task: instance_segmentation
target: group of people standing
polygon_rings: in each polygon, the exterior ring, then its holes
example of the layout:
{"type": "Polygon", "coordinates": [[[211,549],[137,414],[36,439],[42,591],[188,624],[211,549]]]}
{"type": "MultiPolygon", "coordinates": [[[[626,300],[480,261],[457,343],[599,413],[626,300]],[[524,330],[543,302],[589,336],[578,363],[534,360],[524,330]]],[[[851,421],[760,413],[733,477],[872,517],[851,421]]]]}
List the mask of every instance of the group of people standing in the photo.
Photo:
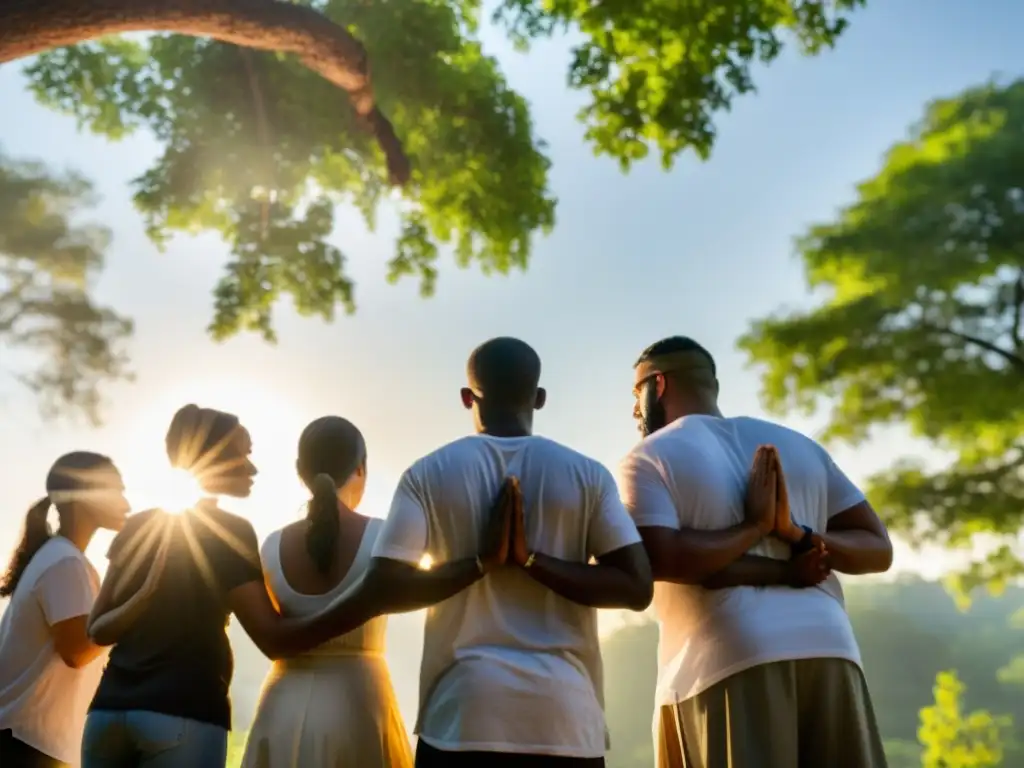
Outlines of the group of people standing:
{"type": "Polygon", "coordinates": [[[223,768],[231,719],[229,691],[233,664],[226,626],[233,614],[261,651],[273,661],[246,745],[244,768],[541,768],[602,766],[608,746],[596,609],[645,610],[653,599],[660,630],[655,725],[658,768],[884,768],[885,760],[837,573],[886,571],[893,553],[885,528],[862,494],[814,440],[765,420],[723,417],[717,406],[718,382],[712,355],[688,337],[671,337],[648,347],[634,366],[634,414],[643,437],[622,463],[619,483],[601,463],[533,432],[533,413],[545,405],[539,356],[519,339],[497,338],[480,345],[469,358],[461,402],[473,415],[475,431],[418,460],[402,475],[386,520],[358,513],[367,473],[367,446],[357,427],[337,415],[316,419],[300,436],[296,469],[310,493],[306,517],[273,533],[260,548],[252,524],[219,508],[217,498],[249,496],[255,475],[250,434],[233,414],[188,404],[175,415],[165,441],[170,462],[194,474],[206,497],[182,514],[155,509],[130,515],[120,475],[110,458],[89,452],[70,453],[55,462],[0,587],[10,601],[0,623],[0,764],[4,768],[223,768]],[[383,652],[386,615],[425,608],[426,616],[415,754],[398,710],[383,652]],[[83,552],[99,528],[116,530],[103,583],[83,552]],[[60,519],[54,534],[46,522],[52,507],[60,519]]]}

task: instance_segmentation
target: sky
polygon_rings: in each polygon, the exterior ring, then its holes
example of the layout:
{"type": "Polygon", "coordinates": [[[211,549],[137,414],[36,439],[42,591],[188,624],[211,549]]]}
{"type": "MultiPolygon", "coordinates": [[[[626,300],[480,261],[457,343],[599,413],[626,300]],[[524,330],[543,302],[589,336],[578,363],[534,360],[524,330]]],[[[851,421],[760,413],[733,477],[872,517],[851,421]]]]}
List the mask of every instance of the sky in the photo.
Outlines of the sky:
{"type": "MultiPolygon", "coordinates": [[[[116,144],[77,130],[75,122],[34,104],[16,63],[0,67],[0,148],[10,156],[41,158],[55,167],[79,170],[94,181],[103,200],[91,216],[113,228],[114,238],[96,295],[137,322],[131,349],[136,382],[109,388],[105,427],[40,420],[33,397],[0,372],[0,553],[10,551],[28,505],[42,494],[47,467],[63,451],[86,448],[110,454],[121,467],[134,504],[157,502],[165,486],[163,435],[172,412],[186,401],[233,410],[251,427],[260,474],[252,498],[233,507],[251,518],[261,536],[298,517],[304,496],[293,472],[296,438],[307,421],[328,413],[345,415],[363,430],[368,442],[370,481],[362,511],[383,517],[399,473],[414,459],[471,429],[470,419],[457,400],[467,355],[479,342],[497,335],[516,335],[533,345],[543,358],[548,405],[536,418],[537,430],[614,466],[637,438],[631,418],[631,363],[647,344],[671,334],[693,335],[712,352],[719,366],[724,412],[761,416],[758,378],[734,344],[754,318],[811,301],[791,243],[809,224],[828,219],[853,197],[854,183],[876,172],[886,147],[904,137],[926,103],[998,75],[1013,77],[1024,71],[1024,3],[1007,0],[875,0],[857,16],[835,50],[810,60],[791,53],[755,75],[759,89],[718,119],[719,138],[709,163],[686,156],[667,174],[654,159],[623,175],[612,160],[593,157],[574,114],[584,100],[564,87],[569,47],[564,39],[536,46],[529,54],[517,54],[497,31],[484,32],[485,48],[498,58],[509,82],[529,99],[538,133],[550,146],[552,187],[559,200],[555,231],[536,241],[528,272],[497,278],[443,264],[435,298],[421,301],[413,281],[390,287],[383,278],[395,231],[387,225],[369,234],[352,212],[342,211],[334,240],[348,257],[360,310],[331,324],[300,318],[285,305],[276,310],[277,346],[248,335],[217,345],[204,334],[213,309],[211,291],[228,254],[216,237],[179,238],[162,254],[148,241],[130,200],[129,181],[149,166],[159,147],[144,133],[116,144]]],[[[896,429],[866,445],[836,450],[837,460],[856,480],[902,455],[927,451],[896,429]]],[[[916,556],[900,546],[896,565],[933,576],[952,561],[941,555],[916,556]]],[[[99,567],[109,537],[99,536],[88,552],[99,567]]],[[[787,424],[814,432],[821,422],[786,416],[787,424]]],[[[25,361],[4,348],[2,370],[25,361]]]]}

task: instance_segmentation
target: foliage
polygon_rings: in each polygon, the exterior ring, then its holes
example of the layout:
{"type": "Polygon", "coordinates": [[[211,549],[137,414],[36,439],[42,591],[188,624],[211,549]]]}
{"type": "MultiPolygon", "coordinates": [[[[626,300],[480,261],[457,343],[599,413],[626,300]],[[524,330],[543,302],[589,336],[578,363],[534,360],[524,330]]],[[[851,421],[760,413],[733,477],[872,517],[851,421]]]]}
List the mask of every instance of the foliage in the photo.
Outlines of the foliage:
{"type": "Polygon", "coordinates": [[[922,768],[987,768],[1001,765],[1003,760],[1003,738],[1006,731],[1012,727],[1012,718],[992,716],[988,711],[979,710],[963,715],[961,700],[964,688],[955,671],[938,672],[934,689],[935,704],[921,710],[921,727],[918,735],[925,749],[922,755],[922,768]]]}
{"type": "MultiPolygon", "coordinates": [[[[161,159],[133,183],[135,200],[156,243],[176,232],[219,231],[233,256],[216,290],[216,314],[211,329],[217,339],[248,329],[273,339],[271,309],[278,298],[290,295],[300,313],[332,318],[337,304],[350,312],[355,308],[354,287],[344,272],[345,254],[332,243],[335,204],[354,204],[372,227],[387,192],[381,154],[355,123],[348,99],[289,57],[257,53],[205,40],[159,35],[140,39],[107,39],[47,53],[27,66],[31,86],[41,103],[75,116],[83,126],[114,139],[145,126],[165,145],[161,159]]],[[[396,0],[387,3],[317,0],[309,3],[362,39],[369,54],[378,102],[391,119],[413,162],[413,179],[398,205],[401,227],[389,279],[418,275],[424,295],[434,292],[440,246],[451,245],[461,266],[476,262],[488,273],[526,267],[532,234],[553,226],[554,202],[546,188],[549,163],[534,132],[525,100],[509,89],[494,60],[482,52],[477,36],[480,0],[396,0]]],[[[864,0],[732,0],[728,2],[609,2],[504,0],[493,17],[521,44],[571,25],[584,35],[570,66],[569,84],[589,91],[593,101],[582,114],[596,149],[629,164],[657,145],[666,165],[687,146],[706,158],[715,137],[711,118],[752,87],[750,64],[775,59],[788,33],[810,54],[832,45],[845,26],[847,14],[864,0]]]]}
{"type": "MultiPolygon", "coordinates": [[[[49,52],[27,66],[32,88],[43,103],[72,114],[93,131],[115,138],[146,126],[165,146],[156,164],[133,182],[135,201],[158,245],[174,232],[220,231],[233,255],[215,292],[216,315],[210,330],[220,339],[239,330],[255,330],[272,340],[271,310],[277,298],[290,294],[299,313],[332,319],[337,303],[350,312],[355,308],[353,285],[344,272],[345,255],[331,241],[335,204],[354,204],[373,227],[379,205],[388,197],[387,170],[378,148],[356,122],[348,97],[292,59],[183,36],[156,35],[143,39],[110,39],[49,52]]],[[[548,161],[534,135],[525,101],[508,88],[494,60],[462,33],[458,9],[441,3],[411,0],[388,3],[345,3],[333,1],[323,8],[333,18],[344,18],[370,51],[378,100],[393,121],[414,164],[413,177],[399,209],[401,232],[390,268],[391,278],[418,274],[424,293],[433,292],[439,243],[451,243],[461,264],[477,261],[487,271],[526,266],[532,232],[552,225],[554,204],[546,189],[548,161]]]]}
{"type": "Polygon", "coordinates": [[[100,401],[99,382],[128,376],[123,343],[132,331],[131,323],[110,310],[97,305],[87,293],[102,264],[110,233],[98,226],[77,224],[72,219],[94,202],[89,182],[74,174],[57,174],[40,163],[20,162],[0,154],[0,345],[37,352],[42,364],[28,372],[7,370],[42,397],[41,404],[50,413],[70,404],[95,421],[98,417],[100,401]]]}
{"type": "Polygon", "coordinates": [[[739,344],[766,370],[762,395],[768,409],[814,411],[826,398],[832,404],[826,438],[861,442],[877,425],[904,424],[953,458],[937,473],[911,458],[872,479],[869,495],[891,527],[915,540],[965,547],[981,532],[1002,536],[1008,543],[960,580],[963,592],[984,581],[998,589],[1023,569],[1012,545],[1024,515],[1024,281],[1024,86],[1024,80],[1003,85],[991,83],[930,104],[908,139],[891,147],[878,174],[858,186],[856,202],[842,210],[833,222],[814,226],[797,244],[809,285],[824,298],[815,309],[780,314],[758,321],[739,344]]]}
{"type": "Polygon", "coordinates": [[[578,114],[597,153],[618,159],[624,170],[648,154],[652,146],[660,151],[662,163],[667,169],[681,151],[691,148],[704,160],[709,156],[716,136],[714,122],[716,114],[731,107],[733,97],[754,91],[751,64],[772,62],[781,53],[786,35],[795,39],[803,53],[814,54],[832,46],[847,25],[850,12],[865,4],[864,0],[618,0],[596,3],[583,0],[502,0],[495,16],[524,48],[531,39],[565,28],[581,33],[582,41],[573,47],[568,79],[571,87],[588,91],[591,100],[578,114]]]}

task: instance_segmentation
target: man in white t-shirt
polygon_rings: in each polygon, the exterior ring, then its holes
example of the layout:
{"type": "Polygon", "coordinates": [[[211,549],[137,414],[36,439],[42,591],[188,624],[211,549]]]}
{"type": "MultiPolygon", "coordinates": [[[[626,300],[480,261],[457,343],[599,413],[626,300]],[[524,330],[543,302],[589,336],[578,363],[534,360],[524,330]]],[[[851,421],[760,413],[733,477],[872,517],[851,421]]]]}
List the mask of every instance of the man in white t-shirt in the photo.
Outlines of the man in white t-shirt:
{"type": "Polygon", "coordinates": [[[465,407],[473,412],[477,433],[449,444],[417,461],[402,476],[385,526],[378,539],[368,580],[404,607],[433,602],[427,614],[421,672],[417,768],[603,766],[608,739],[603,710],[602,664],[597,629],[597,608],[645,609],[653,592],[650,568],[637,530],[621,503],[613,477],[603,465],[547,438],[532,435],[532,412],[544,405],[545,393],[539,387],[540,361],[533,349],[519,340],[499,337],[476,348],[468,362],[469,385],[460,393],[465,407]],[[509,476],[518,477],[521,497],[516,520],[512,522],[506,565],[479,551],[495,497],[509,476]],[[415,568],[428,553],[434,565],[427,571],[415,568]]]}
{"type": "Polygon", "coordinates": [[[623,499],[644,540],[656,581],[654,603],[660,630],[656,725],[659,768],[882,768],[886,765],[856,642],[834,571],[857,575],[888,570],[893,550],[885,528],[863,495],[814,440],[779,425],[752,418],[724,418],[717,407],[718,383],[711,354],[689,338],[671,337],[648,347],[634,366],[635,415],[644,438],[622,462],[620,484],[623,499]]]}

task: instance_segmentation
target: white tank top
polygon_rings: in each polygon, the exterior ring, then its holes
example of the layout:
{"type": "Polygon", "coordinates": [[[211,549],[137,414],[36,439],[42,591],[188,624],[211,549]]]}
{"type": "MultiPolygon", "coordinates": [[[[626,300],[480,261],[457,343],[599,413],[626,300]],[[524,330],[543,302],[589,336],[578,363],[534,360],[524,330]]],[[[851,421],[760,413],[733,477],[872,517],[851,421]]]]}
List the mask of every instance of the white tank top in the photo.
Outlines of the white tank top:
{"type": "MultiPolygon", "coordinates": [[[[291,587],[284,575],[280,556],[281,530],[276,531],[267,538],[261,550],[262,561],[266,575],[283,614],[290,617],[302,617],[312,615],[320,611],[340,595],[354,588],[359,582],[369,566],[375,541],[382,527],[383,520],[371,518],[367,524],[357,551],[347,573],[334,588],[321,595],[311,595],[300,593],[291,587]]],[[[386,615],[372,619],[350,633],[336,637],[308,652],[305,656],[331,656],[376,655],[383,654],[385,645],[386,615]]]]}

